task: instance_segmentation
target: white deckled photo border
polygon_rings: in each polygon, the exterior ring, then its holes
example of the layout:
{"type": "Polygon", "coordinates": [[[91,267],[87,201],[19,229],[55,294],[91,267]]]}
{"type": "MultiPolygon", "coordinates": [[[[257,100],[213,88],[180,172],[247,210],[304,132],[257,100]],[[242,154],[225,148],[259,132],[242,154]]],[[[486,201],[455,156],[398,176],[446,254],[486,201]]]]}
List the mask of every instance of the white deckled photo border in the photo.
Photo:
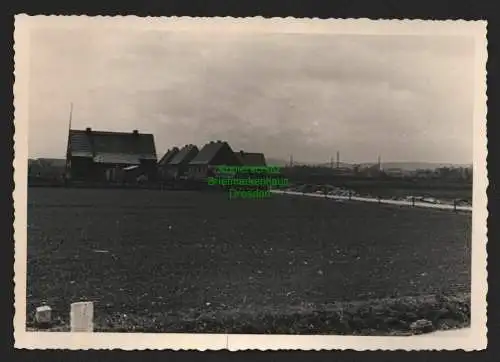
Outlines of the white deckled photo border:
{"type": "Polygon", "coordinates": [[[156,349],[189,350],[243,350],[247,349],[266,350],[449,350],[459,349],[468,351],[484,349],[487,345],[486,309],[487,281],[487,187],[488,183],[486,163],[487,149],[486,124],[486,62],[487,56],[486,21],[469,21],[457,20],[441,21],[407,20],[332,19],[260,18],[197,18],[181,17],[165,18],[125,16],[102,17],[74,16],[38,16],[16,15],[15,20],[14,43],[15,72],[14,95],[15,116],[14,201],[15,278],[15,305],[14,328],[15,347],[26,349],[116,349],[133,350],[156,349]],[[100,333],[26,332],[27,216],[27,172],[28,148],[30,32],[43,25],[63,29],[90,23],[104,23],[110,27],[140,27],[144,29],[158,29],[182,31],[198,30],[205,28],[214,31],[270,32],[291,33],[364,34],[466,35],[475,38],[475,100],[473,124],[473,167],[472,266],[471,327],[454,332],[439,332],[417,336],[401,337],[326,336],[298,335],[270,335],[138,333],[100,333]]]}

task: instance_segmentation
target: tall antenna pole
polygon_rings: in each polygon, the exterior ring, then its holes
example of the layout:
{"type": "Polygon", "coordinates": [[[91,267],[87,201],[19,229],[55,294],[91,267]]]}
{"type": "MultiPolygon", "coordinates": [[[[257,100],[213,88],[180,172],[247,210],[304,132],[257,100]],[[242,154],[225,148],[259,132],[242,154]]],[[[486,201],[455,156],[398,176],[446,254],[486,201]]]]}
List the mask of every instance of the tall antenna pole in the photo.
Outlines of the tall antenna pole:
{"type": "Polygon", "coordinates": [[[340,166],[340,154],[338,150],[337,152],[336,164],[337,170],[340,166]]]}
{"type": "Polygon", "coordinates": [[[71,130],[72,122],[73,105],[73,104],[71,101],[70,106],[69,122],[69,130],[71,130]]]}
{"type": "Polygon", "coordinates": [[[72,126],[73,103],[71,101],[70,106],[69,123],[67,148],[66,153],[66,161],[65,170],[66,168],[65,182],[69,179],[70,175],[70,134],[72,126]]]}

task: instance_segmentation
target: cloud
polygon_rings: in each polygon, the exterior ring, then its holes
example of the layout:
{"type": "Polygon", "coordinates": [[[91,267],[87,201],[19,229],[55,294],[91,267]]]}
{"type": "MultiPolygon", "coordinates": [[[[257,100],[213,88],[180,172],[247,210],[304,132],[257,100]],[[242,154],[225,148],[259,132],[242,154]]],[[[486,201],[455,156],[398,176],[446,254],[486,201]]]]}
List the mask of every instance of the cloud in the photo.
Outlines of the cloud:
{"type": "Polygon", "coordinates": [[[64,156],[69,102],[75,102],[74,123],[81,128],[91,126],[96,129],[127,130],[138,129],[155,133],[158,151],[186,143],[202,144],[212,139],[226,139],[235,147],[264,152],[270,157],[287,157],[292,152],[296,159],[325,161],[338,150],[352,161],[373,160],[380,153],[387,160],[470,162],[472,158],[473,60],[473,41],[463,37],[272,34],[198,33],[121,30],[111,29],[105,32],[95,29],[82,28],[66,32],[40,29],[32,35],[30,86],[30,155],[64,156]]]}

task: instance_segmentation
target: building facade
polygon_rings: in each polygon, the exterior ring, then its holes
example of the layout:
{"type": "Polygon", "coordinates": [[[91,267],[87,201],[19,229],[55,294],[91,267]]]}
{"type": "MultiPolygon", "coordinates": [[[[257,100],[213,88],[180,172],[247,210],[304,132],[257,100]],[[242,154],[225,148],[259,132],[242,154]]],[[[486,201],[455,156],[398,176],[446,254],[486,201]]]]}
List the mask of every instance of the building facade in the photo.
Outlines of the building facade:
{"type": "Polygon", "coordinates": [[[198,155],[199,151],[198,147],[192,144],[188,144],[179,150],[162,168],[162,173],[166,179],[181,179],[187,177],[189,169],[189,163],[198,155]]]}
{"type": "Polygon", "coordinates": [[[179,152],[180,151],[178,147],[174,147],[170,149],[169,149],[160,160],[158,163],[158,173],[161,180],[166,180],[170,178],[169,167],[169,163],[179,152]]]}
{"type": "Polygon", "coordinates": [[[189,178],[197,180],[203,180],[213,174],[213,168],[220,165],[236,166],[241,165],[241,160],[234,152],[227,142],[223,141],[211,141],[204,146],[193,160],[189,164],[189,178]]]}
{"type": "Polygon", "coordinates": [[[263,153],[256,153],[246,152],[242,150],[236,153],[235,153],[241,163],[241,165],[248,166],[266,166],[266,160],[263,153]]]}
{"type": "Polygon", "coordinates": [[[140,175],[152,181],[157,179],[157,158],[154,141],[154,136],[150,134],[142,134],[135,130],[131,133],[100,131],[96,131],[88,128],[84,130],[69,130],[66,160],[66,178],[75,181],[110,182],[124,182],[123,176],[126,170],[133,166],[138,170],[140,175]]]}

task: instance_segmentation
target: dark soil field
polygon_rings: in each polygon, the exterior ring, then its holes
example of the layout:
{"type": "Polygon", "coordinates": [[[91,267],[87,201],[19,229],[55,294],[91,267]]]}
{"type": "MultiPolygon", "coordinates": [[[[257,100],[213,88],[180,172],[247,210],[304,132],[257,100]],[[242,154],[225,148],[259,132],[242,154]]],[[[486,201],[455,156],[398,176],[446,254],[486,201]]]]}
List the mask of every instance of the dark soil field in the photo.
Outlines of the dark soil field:
{"type": "Polygon", "coordinates": [[[227,194],[180,191],[30,188],[28,207],[28,274],[27,301],[28,327],[32,324],[34,308],[45,303],[50,304],[63,326],[68,323],[70,302],[89,300],[95,301],[96,329],[104,331],[295,333],[388,333],[392,330],[406,331],[410,323],[422,318],[430,319],[436,327],[467,323],[470,287],[471,215],[446,211],[352,202],[341,203],[329,200],[277,195],[265,200],[228,200],[227,194]]]}

